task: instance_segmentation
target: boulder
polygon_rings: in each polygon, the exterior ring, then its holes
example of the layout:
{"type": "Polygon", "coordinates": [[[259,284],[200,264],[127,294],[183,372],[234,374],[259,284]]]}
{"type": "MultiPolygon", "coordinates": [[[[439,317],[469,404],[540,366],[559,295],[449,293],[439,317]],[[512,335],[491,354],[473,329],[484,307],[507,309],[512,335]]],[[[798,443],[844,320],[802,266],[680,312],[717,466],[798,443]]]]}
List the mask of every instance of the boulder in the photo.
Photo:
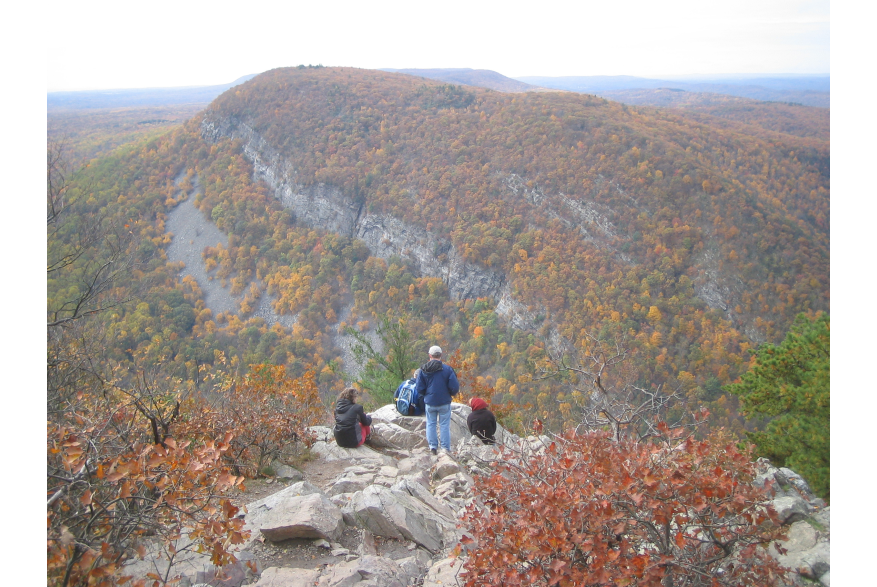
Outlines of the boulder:
{"type": "Polygon", "coordinates": [[[276,461],[270,465],[274,472],[276,478],[280,479],[296,481],[302,481],[304,478],[304,474],[300,471],[281,462],[276,461]]]}
{"type": "Polygon", "coordinates": [[[415,432],[402,427],[397,424],[388,422],[373,422],[369,444],[375,447],[408,450],[428,446],[426,439],[425,432],[415,432]]]}
{"type": "Polygon", "coordinates": [[[298,497],[313,494],[323,494],[324,492],[314,485],[307,481],[300,481],[289,486],[260,500],[246,504],[247,516],[248,520],[258,515],[258,512],[271,510],[279,506],[292,497],[298,497]]]}
{"type": "MultiPolygon", "coordinates": [[[[827,508],[813,516],[793,523],[788,530],[788,539],[782,543],[782,547],[786,550],[785,554],[780,554],[775,546],[771,546],[769,552],[781,564],[790,568],[803,578],[810,581],[819,581],[826,585],[830,580],[830,509],[827,508]]],[[[801,583],[800,579],[796,582],[801,583]]]]}
{"type": "Polygon", "coordinates": [[[810,509],[807,503],[800,497],[795,494],[790,496],[778,497],[770,502],[776,511],[782,524],[791,524],[805,518],[808,514],[810,509]]]}
{"type": "Polygon", "coordinates": [[[246,529],[258,530],[268,539],[274,542],[295,538],[320,538],[336,540],[340,537],[344,527],[342,512],[324,493],[315,493],[302,496],[289,496],[278,502],[270,509],[264,507],[256,509],[253,516],[247,515],[246,529]]]}
{"type": "Polygon", "coordinates": [[[394,490],[379,486],[372,486],[352,496],[352,505],[357,525],[378,536],[411,540],[432,552],[438,552],[444,545],[444,539],[453,540],[456,522],[440,514],[409,494],[400,490],[394,490]]]}
{"type": "Polygon", "coordinates": [[[374,426],[378,423],[392,424],[413,433],[419,433],[425,438],[425,416],[403,416],[396,410],[394,404],[388,404],[371,413],[373,421],[372,425],[374,426]]]}

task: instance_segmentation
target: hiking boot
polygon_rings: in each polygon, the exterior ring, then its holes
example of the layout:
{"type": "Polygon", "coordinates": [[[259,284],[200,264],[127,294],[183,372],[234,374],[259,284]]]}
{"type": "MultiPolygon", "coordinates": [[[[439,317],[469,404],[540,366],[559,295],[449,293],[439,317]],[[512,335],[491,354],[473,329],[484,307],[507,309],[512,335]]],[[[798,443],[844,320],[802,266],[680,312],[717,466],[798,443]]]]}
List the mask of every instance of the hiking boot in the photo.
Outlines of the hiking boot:
{"type": "Polygon", "coordinates": [[[437,455],[437,450],[436,448],[432,448],[431,451],[432,455],[437,455]]]}

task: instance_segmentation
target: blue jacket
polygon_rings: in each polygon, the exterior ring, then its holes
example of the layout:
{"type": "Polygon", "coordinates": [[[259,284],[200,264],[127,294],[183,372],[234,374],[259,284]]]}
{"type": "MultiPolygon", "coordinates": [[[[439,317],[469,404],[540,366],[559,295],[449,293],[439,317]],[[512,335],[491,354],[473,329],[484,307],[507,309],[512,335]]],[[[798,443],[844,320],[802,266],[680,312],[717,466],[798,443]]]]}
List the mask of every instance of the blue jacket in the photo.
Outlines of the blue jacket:
{"type": "Polygon", "coordinates": [[[416,381],[416,390],[423,399],[426,405],[437,406],[450,404],[453,396],[459,392],[459,383],[454,369],[438,360],[432,359],[421,368],[416,381]]]}

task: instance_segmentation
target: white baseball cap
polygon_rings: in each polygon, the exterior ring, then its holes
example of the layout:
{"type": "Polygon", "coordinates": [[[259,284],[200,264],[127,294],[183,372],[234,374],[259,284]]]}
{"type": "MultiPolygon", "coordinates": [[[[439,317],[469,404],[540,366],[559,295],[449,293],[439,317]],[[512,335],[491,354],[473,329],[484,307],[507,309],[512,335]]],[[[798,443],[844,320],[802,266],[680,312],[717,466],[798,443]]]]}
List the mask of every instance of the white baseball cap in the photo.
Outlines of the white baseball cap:
{"type": "Polygon", "coordinates": [[[431,356],[441,355],[442,351],[441,347],[435,345],[429,348],[428,354],[431,356]]]}

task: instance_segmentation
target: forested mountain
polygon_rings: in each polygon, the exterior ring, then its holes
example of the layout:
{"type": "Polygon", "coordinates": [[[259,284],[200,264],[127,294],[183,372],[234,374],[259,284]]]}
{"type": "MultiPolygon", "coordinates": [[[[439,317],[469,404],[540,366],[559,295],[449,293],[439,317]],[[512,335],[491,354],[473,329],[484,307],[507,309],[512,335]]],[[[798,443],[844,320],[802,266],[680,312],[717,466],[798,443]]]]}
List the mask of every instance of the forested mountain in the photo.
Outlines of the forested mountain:
{"type": "MultiPolygon", "coordinates": [[[[679,387],[690,399],[711,404],[718,419],[733,414],[733,404],[720,390],[748,365],[748,349],[762,341],[780,341],[797,313],[829,310],[829,143],[818,128],[805,137],[733,121],[716,125],[717,115],[622,104],[575,93],[507,93],[450,85],[393,73],[349,68],[274,69],[224,93],[183,128],[93,162],[77,176],[76,204],[124,227],[137,260],[136,283],[150,286],[140,302],[119,306],[105,332],[108,351],[119,360],[136,360],[139,354],[162,358],[182,377],[195,377],[224,351],[236,369],[259,361],[286,364],[294,377],[313,365],[325,391],[344,383],[345,364],[336,333],[346,325],[369,331],[389,312],[405,316],[417,336],[458,350],[480,383],[495,388],[499,396],[532,406],[553,427],[576,422],[575,397],[562,380],[535,381],[548,352],[583,353],[589,340],[623,338],[630,352],[627,366],[643,388],[679,387]],[[241,297],[240,312],[215,314],[203,303],[202,284],[175,278],[180,266],[167,263],[167,215],[188,195],[229,240],[203,252],[208,273],[241,297]],[[253,311],[264,294],[277,314],[294,317],[294,326],[269,325],[253,311]]],[[[49,307],[62,306],[71,285],[61,278],[49,282],[49,307]]],[[[72,226],[58,238],[67,245],[75,232],[72,226]]]]}

